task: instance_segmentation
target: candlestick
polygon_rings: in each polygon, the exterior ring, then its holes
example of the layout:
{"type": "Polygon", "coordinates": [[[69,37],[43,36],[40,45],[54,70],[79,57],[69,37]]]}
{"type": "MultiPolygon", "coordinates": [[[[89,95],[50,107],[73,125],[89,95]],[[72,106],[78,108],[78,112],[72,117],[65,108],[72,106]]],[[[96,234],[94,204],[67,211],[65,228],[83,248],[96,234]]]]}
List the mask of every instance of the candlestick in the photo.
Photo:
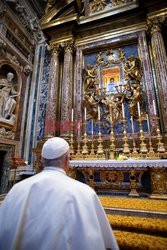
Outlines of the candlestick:
{"type": "Polygon", "coordinates": [[[153,100],[153,103],[154,115],[157,115],[156,109],[155,100],[153,100]]]}
{"type": "Polygon", "coordinates": [[[125,117],[125,112],[124,107],[124,103],[122,103],[122,112],[123,120],[125,117]]]}
{"type": "Polygon", "coordinates": [[[140,105],[138,101],[137,103],[138,112],[139,118],[141,116],[140,105]]]}
{"type": "Polygon", "coordinates": [[[147,121],[148,131],[150,134],[150,125],[148,115],[147,113],[146,118],[147,116],[147,121]]]}
{"type": "Polygon", "coordinates": [[[86,114],[87,116],[86,111],[86,106],[85,109],[85,122],[86,120],[86,114]]]}
{"type": "Polygon", "coordinates": [[[100,122],[100,106],[98,106],[98,119],[100,122]]]}
{"type": "Polygon", "coordinates": [[[73,109],[72,107],[71,119],[72,123],[73,121],[73,109]]]}

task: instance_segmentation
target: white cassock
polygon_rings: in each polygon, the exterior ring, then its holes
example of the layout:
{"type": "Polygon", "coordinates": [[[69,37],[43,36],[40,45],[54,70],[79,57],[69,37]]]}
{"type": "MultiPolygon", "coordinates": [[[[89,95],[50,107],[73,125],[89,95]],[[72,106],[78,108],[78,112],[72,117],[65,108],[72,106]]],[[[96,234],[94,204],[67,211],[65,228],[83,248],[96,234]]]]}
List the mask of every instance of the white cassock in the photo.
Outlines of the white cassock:
{"type": "Polygon", "coordinates": [[[7,195],[0,209],[0,249],[3,250],[102,250],[108,248],[115,249],[113,250],[119,249],[105,213],[95,192],[87,185],[74,180],[66,175],[63,169],[52,167],[47,167],[42,172],[15,185],[7,195]]]}

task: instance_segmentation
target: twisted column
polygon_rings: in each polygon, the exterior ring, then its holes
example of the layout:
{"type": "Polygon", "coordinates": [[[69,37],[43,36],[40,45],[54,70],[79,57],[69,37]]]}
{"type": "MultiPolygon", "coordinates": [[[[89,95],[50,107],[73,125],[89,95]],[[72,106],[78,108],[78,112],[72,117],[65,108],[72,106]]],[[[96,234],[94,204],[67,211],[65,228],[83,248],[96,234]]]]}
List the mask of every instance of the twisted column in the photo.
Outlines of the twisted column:
{"type": "Polygon", "coordinates": [[[51,45],[51,59],[50,72],[48,84],[47,100],[46,107],[45,127],[45,135],[51,136],[55,136],[56,131],[55,126],[57,119],[57,115],[58,97],[59,77],[59,56],[60,46],[58,45],[51,45]]]}
{"type": "Polygon", "coordinates": [[[156,77],[157,81],[157,85],[159,96],[161,112],[162,119],[164,131],[165,132],[167,133],[167,59],[166,52],[162,35],[161,30],[161,24],[165,19],[164,15],[163,17],[155,17],[152,19],[148,20],[149,30],[150,28],[151,40],[151,44],[153,55],[153,61],[154,61],[156,77]]]}
{"type": "Polygon", "coordinates": [[[61,124],[63,127],[62,131],[61,132],[61,136],[62,136],[68,139],[71,132],[70,128],[68,126],[68,122],[71,121],[72,103],[72,91],[73,71],[73,43],[71,42],[67,42],[63,44],[64,48],[64,64],[63,71],[62,88],[61,107],[61,124]]]}

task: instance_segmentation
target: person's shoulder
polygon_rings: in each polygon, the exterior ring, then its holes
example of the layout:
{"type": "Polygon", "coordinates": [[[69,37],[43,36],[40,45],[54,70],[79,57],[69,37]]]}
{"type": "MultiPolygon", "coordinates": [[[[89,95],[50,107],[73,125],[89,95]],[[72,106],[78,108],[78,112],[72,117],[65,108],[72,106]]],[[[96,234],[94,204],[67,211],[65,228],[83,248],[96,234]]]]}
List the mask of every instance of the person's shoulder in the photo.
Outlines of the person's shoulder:
{"type": "Polygon", "coordinates": [[[20,181],[14,185],[10,191],[14,191],[13,192],[17,190],[17,191],[19,190],[28,189],[28,187],[29,187],[34,183],[36,183],[39,178],[41,174],[39,173],[37,174],[36,174],[26,179],[20,181]]]}
{"type": "Polygon", "coordinates": [[[70,180],[69,191],[73,191],[73,189],[78,190],[76,191],[86,193],[89,194],[87,193],[91,194],[95,194],[95,191],[88,185],[77,180],[71,179],[73,178],[68,177],[69,182],[70,180]]]}

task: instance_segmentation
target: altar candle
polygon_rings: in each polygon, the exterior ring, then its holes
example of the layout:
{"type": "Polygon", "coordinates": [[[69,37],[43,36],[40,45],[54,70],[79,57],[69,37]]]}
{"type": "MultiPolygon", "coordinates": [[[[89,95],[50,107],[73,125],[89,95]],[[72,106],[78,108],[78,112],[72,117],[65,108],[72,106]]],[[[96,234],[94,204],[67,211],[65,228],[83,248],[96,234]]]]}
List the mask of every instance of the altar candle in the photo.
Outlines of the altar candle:
{"type": "Polygon", "coordinates": [[[112,122],[112,113],[111,104],[110,107],[110,119],[112,122]]]}
{"type": "Polygon", "coordinates": [[[98,119],[100,122],[100,106],[98,106],[98,119]]]}
{"type": "Polygon", "coordinates": [[[92,120],[92,136],[93,134],[93,118],[92,120]]]}
{"type": "Polygon", "coordinates": [[[85,108],[85,122],[86,120],[86,106],[85,108]]]}
{"type": "Polygon", "coordinates": [[[132,132],[134,135],[134,128],[133,117],[131,115],[131,120],[132,132]]]}
{"type": "Polygon", "coordinates": [[[154,115],[157,115],[156,109],[155,100],[153,100],[153,103],[154,115]]]}
{"type": "Polygon", "coordinates": [[[139,118],[141,116],[140,105],[138,101],[137,103],[138,112],[139,118]]]}
{"type": "Polygon", "coordinates": [[[72,123],[73,121],[73,109],[72,107],[71,119],[72,123]]]}
{"type": "Polygon", "coordinates": [[[150,125],[149,121],[148,114],[146,115],[147,119],[147,123],[149,134],[150,132],[150,125]]]}
{"type": "Polygon", "coordinates": [[[122,115],[124,119],[125,117],[125,112],[124,107],[124,103],[122,103],[122,115]]]}

